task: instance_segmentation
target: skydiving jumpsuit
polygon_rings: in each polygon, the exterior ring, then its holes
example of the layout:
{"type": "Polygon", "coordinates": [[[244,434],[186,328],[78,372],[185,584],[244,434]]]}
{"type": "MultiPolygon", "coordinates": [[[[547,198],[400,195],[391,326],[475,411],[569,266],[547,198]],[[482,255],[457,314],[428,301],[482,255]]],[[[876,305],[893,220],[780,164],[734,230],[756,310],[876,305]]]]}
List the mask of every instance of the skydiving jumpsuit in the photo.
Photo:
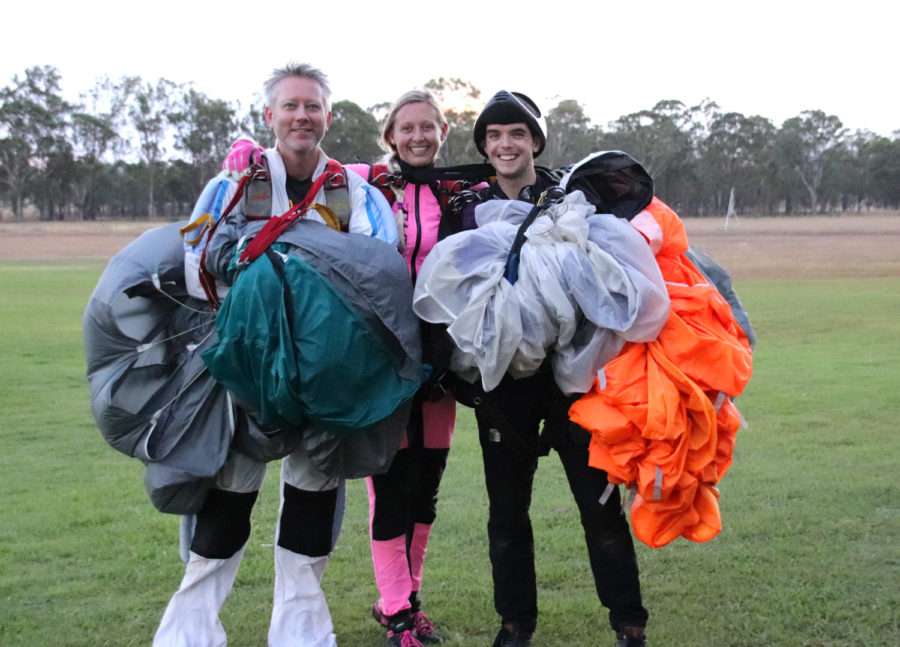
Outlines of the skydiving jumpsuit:
{"type": "MultiPolygon", "coordinates": [[[[332,622],[320,583],[336,538],[335,516],[340,480],[323,474],[311,461],[302,446],[282,459],[280,505],[274,552],[275,578],[273,609],[267,643],[273,647],[333,647],[336,643],[332,622]]],[[[226,636],[217,614],[231,590],[250,532],[250,515],[265,475],[266,463],[234,451],[218,474],[197,517],[184,578],[168,605],[154,639],[154,647],[225,646],[226,636]]],[[[387,205],[379,194],[380,207],[374,209],[370,200],[371,190],[356,174],[347,173],[348,196],[351,206],[349,229],[396,244],[396,230],[387,205]],[[389,223],[378,219],[384,215],[389,223]]],[[[276,150],[266,151],[272,178],[272,215],[279,215],[303,198],[312,183],[288,179],[276,150]]],[[[221,223],[207,249],[221,245],[221,258],[209,268],[217,279],[227,281],[226,268],[234,245],[247,231],[246,219],[236,210],[221,223]]],[[[237,183],[225,179],[228,192],[222,202],[228,205],[237,183]]],[[[324,172],[328,158],[322,153],[313,180],[324,172]]],[[[314,200],[327,205],[327,193],[321,189],[314,200]]],[[[320,218],[313,211],[303,217],[320,218]]]]}
{"type": "MultiPolygon", "coordinates": [[[[455,422],[456,402],[452,396],[446,395],[437,399],[416,398],[403,442],[387,473],[366,478],[369,500],[371,549],[376,582],[380,595],[378,606],[386,617],[407,609],[418,611],[418,593],[422,586],[424,560],[431,531],[436,515],[437,494],[447,459],[455,422]]],[[[408,263],[413,283],[425,258],[437,241],[441,207],[434,184],[407,182],[395,196],[393,207],[401,234],[401,250],[408,263]]],[[[371,167],[363,164],[347,166],[366,178],[370,173],[371,167]]]]}

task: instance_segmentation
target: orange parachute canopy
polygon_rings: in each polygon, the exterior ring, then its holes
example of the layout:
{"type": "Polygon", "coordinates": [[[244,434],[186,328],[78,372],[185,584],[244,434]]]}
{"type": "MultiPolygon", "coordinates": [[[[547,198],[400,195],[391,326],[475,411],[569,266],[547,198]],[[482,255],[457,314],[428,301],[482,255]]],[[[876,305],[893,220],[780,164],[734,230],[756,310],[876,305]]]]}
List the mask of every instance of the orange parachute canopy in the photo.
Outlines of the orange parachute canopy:
{"type": "Polygon", "coordinates": [[[716,485],[731,465],[736,434],[742,418],[731,400],[742,392],[752,373],[751,346],[726,301],[687,257],[688,241],[682,222],[670,208],[655,197],[645,212],[631,221],[647,238],[654,250],[671,299],[670,317],[655,342],[626,345],[617,358],[607,364],[595,380],[592,390],[573,404],[569,412],[570,419],[591,432],[590,465],[606,471],[612,483],[624,484],[637,492],[631,508],[631,522],[636,537],[651,547],[660,547],[681,536],[696,542],[708,541],[719,533],[722,527],[716,485]]]}

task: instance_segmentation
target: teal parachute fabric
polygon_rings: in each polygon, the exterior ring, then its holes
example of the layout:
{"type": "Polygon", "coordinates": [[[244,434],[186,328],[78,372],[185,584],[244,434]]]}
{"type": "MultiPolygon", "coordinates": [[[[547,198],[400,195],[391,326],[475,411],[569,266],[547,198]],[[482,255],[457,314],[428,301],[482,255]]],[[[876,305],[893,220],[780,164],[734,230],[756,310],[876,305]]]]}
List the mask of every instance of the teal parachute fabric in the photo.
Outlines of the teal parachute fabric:
{"type": "MultiPolygon", "coordinates": [[[[203,353],[203,359],[215,379],[228,388],[265,428],[323,427],[336,434],[356,432],[390,417],[414,395],[419,385],[418,372],[409,370],[409,360],[400,348],[411,341],[399,341],[381,319],[362,307],[366,299],[349,300],[347,287],[336,289],[333,275],[326,279],[295,244],[277,243],[238,274],[217,316],[218,342],[203,353]]],[[[373,277],[380,292],[409,292],[406,298],[407,319],[414,321],[411,311],[411,287],[399,254],[382,242],[335,232],[337,244],[354,241],[367,249],[354,249],[355,258],[366,258],[365,251],[388,255],[386,265],[394,269],[390,284],[373,277]]],[[[304,223],[299,226],[316,237],[329,236],[327,228],[304,223]]]]}

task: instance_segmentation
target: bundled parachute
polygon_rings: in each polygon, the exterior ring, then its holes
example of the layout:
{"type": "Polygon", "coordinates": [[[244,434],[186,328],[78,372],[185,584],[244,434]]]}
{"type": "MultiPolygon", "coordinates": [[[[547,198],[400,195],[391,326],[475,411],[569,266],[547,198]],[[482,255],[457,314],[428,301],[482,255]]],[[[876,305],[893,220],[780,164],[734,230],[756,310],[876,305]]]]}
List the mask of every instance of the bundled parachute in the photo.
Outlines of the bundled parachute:
{"type": "MultiPolygon", "coordinates": [[[[351,477],[361,476],[386,470],[402,436],[412,398],[420,384],[421,356],[418,323],[411,310],[412,290],[404,261],[396,249],[378,240],[357,234],[339,232],[314,221],[298,220],[261,256],[239,271],[217,316],[218,341],[202,354],[211,372],[266,429],[297,429],[314,461],[326,472],[351,477]]],[[[222,265],[217,253],[233,254],[227,247],[213,247],[209,263],[222,265]]]]}
{"type": "Polygon", "coordinates": [[[451,359],[451,370],[470,381],[480,378],[485,392],[494,389],[507,371],[516,378],[533,374],[549,358],[557,385],[566,393],[580,393],[588,390],[599,367],[617,355],[625,342],[653,340],[668,316],[668,299],[660,272],[645,241],[626,221],[609,214],[598,214],[578,190],[547,206],[534,207],[519,201],[490,201],[476,208],[477,229],[453,235],[437,244],[422,265],[416,285],[413,309],[426,322],[445,324],[456,346],[451,359]],[[514,277],[509,274],[508,263],[518,235],[526,240],[517,253],[518,261],[514,277]]]}
{"type": "Polygon", "coordinates": [[[715,485],[731,465],[735,438],[741,419],[733,401],[749,380],[752,369],[751,344],[755,337],[742,305],[732,289],[727,272],[702,253],[689,247],[683,224],[674,212],[653,196],[653,181],[640,164],[620,150],[595,153],[567,169],[560,183],[566,199],[534,213],[523,203],[492,201],[476,208],[477,230],[453,236],[438,244],[424,263],[416,286],[414,309],[426,321],[445,324],[455,345],[450,368],[471,381],[480,377],[486,392],[495,387],[507,371],[516,378],[531,374],[548,359],[558,386],[567,393],[587,393],[570,408],[570,419],[591,432],[590,465],[606,471],[611,481],[637,490],[630,514],[635,536],[652,547],[662,546],[679,536],[706,542],[722,529],[715,485]],[[510,261],[518,256],[518,275],[509,272],[510,261]]]}
{"type": "MultiPolygon", "coordinates": [[[[283,457],[302,445],[318,468],[331,476],[352,478],[386,471],[401,440],[413,395],[419,386],[420,358],[418,323],[411,309],[411,288],[405,263],[392,245],[357,234],[342,234],[313,221],[298,221],[265,256],[242,271],[218,315],[204,298],[195,275],[205,252],[213,252],[209,261],[225,268],[232,262],[235,240],[220,237],[211,251],[206,243],[240,198],[235,183],[222,176],[208,183],[190,222],[173,224],[145,233],[111,260],[90,299],[82,319],[93,414],[104,437],[114,448],[147,464],[145,484],[153,504],[163,512],[186,514],[197,512],[214,477],[232,449],[264,461],[283,457]]],[[[363,206],[368,217],[394,218],[382,197],[378,215],[367,191],[363,206]]],[[[228,291],[221,285],[211,288],[216,301],[228,291]]]]}
{"type": "Polygon", "coordinates": [[[153,504],[163,512],[188,513],[198,510],[212,477],[224,462],[240,415],[231,405],[227,391],[210,376],[199,355],[215,339],[214,314],[204,302],[188,297],[185,285],[183,248],[179,222],[146,232],[112,258],[89,299],[82,319],[92,411],[100,431],[111,447],[146,463],[145,484],[153,504]]]}
{"type": "MultiPolygon", "coordinates": [[[[654,251],[671,298],[671,315],[655,341],[630,344],[602,369],[590,392],[572,405],[569,418],[591,432],[590,465],[606,471],[611,482],[624,484],[637,490],[631,509],[631,522],[636,537],[651,547],[663,546],[681,535],[693,541],[708,541],[722,530],[716,486],[731,464],[735,438],[741,419],[732,399],[742,392],[752,373],[749,321],[735,296],[731,305],[689,258],[686,232],[676,214],[655,197],[647,209],[631,221],[645,235],[654,251]],[[739,324],[732,310],[740,313],[748,333],[739,324]]],[[[718,267],[707,258],[707,270],[718,267]]]]}

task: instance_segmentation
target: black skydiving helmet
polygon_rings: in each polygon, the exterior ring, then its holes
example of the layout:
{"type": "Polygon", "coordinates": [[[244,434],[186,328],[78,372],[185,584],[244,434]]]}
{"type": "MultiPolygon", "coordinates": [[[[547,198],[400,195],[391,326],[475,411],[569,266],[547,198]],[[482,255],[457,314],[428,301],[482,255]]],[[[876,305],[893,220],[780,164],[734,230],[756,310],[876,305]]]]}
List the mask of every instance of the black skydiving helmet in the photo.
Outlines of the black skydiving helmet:
{"type": "Polygon", "coordinates": [[[521,93],[501,90],[490,98],[476,120],[473,135],[477,150],[483,157],[487,157],[483,145],[486,135],[487,125],[492,124],[505,125],[515,123],[526,123],[534,139],[540,143],[534,155],[536,159],[543,151],[546,141],[546,124],[545,120],[536,104],[527,96],[521,93]]]}
{"type": "Polygon", "coordinates": [[[621,151],[603,151],[590,154],[582,160],[565,169],[560,184],[567,194],[580,189],[588,201],[596,207],[598,213],[612,213],[618,217],[630,220],[649,205],[653,197],[653,180],[641,164],[628,154],[621,151]]]}

